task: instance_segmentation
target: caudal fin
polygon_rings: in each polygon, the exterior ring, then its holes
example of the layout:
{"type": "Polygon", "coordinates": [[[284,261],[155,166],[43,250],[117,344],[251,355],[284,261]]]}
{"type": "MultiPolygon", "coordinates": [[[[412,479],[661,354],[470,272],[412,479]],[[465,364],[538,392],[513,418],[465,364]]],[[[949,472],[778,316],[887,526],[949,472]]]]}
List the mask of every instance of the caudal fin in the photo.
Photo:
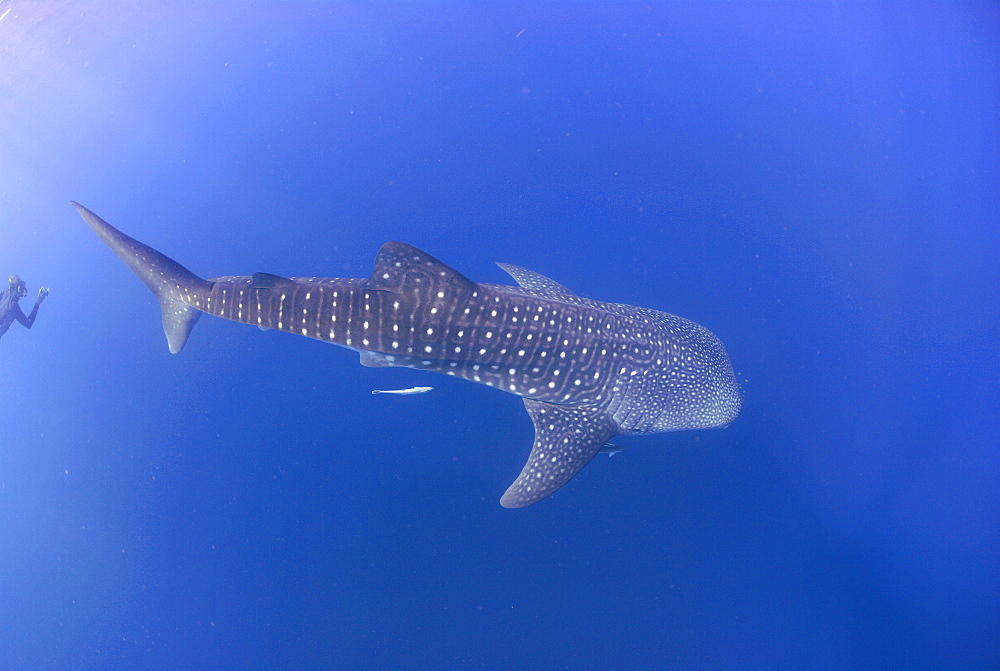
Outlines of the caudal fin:
{"type": "Polygon", "coordinates": [[[163,327],[171,354],[181,350],[201,312],[188,304],[184,297],[201,294],[211,289],[211,283],[198,277],[168,257],[124,234],[78,203],[71,202],[87,224],[144,283],[156,296],[160,304],[163,327]]]}

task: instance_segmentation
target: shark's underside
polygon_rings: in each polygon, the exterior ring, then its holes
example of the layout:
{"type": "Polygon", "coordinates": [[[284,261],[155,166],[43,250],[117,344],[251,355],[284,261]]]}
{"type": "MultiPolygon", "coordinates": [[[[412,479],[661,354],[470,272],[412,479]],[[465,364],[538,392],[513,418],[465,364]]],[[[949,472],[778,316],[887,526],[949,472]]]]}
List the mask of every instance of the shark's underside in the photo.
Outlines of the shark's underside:
{"type": "Polygon", "coordinates": [[[499,264],[520,286],[478,284],[420,250],[400,242],[386,242],[377,255],[369,278],[287,278],[263,273],[203,280],[167,257],[119,231],[85,208],[73,203],[85,221],[157,296],[170,352],[179,352],[201,313],[326,341],[359,351],[362,365],[411,367],[460,377],[521,396],[536,429],[533,447],[525,467],[500,500],[505,507],[523,507],[536,502],[565,484],[615,435],[725,426],[737,416],[742,401],[724,345],[709,330],[688,320],[655,310],[583,299],[549,278],[518,266],[499,264]]]}

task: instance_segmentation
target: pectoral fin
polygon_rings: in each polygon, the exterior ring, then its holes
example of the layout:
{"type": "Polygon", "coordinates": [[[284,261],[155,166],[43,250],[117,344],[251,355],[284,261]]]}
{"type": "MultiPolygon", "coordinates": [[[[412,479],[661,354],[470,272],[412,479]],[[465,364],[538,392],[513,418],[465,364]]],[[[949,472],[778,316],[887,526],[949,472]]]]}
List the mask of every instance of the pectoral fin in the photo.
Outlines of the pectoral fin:
{"type": "Polygon", "coordinates": [[[579,299],[576,294],[561,284],[537,272],[512,264],[498,262],[497,265],[510,275],[521,287],[536,291],[545,296],[556,300],[563,299],[579,299]]]}
{"type": "Polygon", "coordinates": [[[519,476],[500,499],[501,505],[508,508],[526,507],[549,495],[567,482],[598,453],[607,440],[618,433],[619,428],[612,418],[602,409],[564,405],[556,405],[524,398],[525,406],[534,423],[535,437],[531,453],[519,476]]]}

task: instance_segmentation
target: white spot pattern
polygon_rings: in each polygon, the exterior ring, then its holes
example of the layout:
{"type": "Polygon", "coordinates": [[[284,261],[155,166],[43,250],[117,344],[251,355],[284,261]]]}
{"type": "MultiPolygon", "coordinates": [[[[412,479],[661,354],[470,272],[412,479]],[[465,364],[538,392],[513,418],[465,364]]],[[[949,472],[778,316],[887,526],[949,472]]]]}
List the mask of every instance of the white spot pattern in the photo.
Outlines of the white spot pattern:
{"type": "Polygon", "coordinates": [[[200,310],[224,318],[287,331],[351,347],[361,333],[360,346],[374,353],[398,352],[368,365],[400,365],[444,372],[522,395],[536,427],[535,445],[522,473],[504,496],[502,505],[523,506],[541,499],[569,480],[612,435],[720,426],[734,419],[740,408],[740,392],[723,345],[710,331],[690,321],[653,310],[580,298],[558,283],[518,266],[503,266],[522,286],[477,285],[430,256],[401,243],[386,243],[375,260],[376,269],[368,279],[262,277],[262,285],[250,277],[224,277],[203,281],[158,252],[120,233],[84,208],[77,207],[87,223],[152,289],[163,305],[163,325],[172,352],[180,351],[200,310]],[[427,358],[413,358],[418,351],[427,358]]]}

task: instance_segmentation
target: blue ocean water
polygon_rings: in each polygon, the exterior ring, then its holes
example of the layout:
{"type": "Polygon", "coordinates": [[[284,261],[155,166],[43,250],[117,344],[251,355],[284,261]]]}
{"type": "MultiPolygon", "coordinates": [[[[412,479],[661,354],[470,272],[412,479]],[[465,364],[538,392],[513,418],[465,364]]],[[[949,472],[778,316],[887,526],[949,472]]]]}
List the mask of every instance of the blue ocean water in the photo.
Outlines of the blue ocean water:
{"type": "Polygon", "coordinates": [[[990,2],[229,3],[0,0],[0,274],[20,273],[33,297],[39,285],[52,287],[31,332],[16,325],[0,340],[0,668],[662,668],[983,669],[1000,667],[1000,262],[1000,11],[990,2]],[[365,277],[382,242],[407,240],[480,282],[509,283],[494,260],[543,272],[586,297],[662,309],[705,324],[725,342],[744,389],[743,413],[729,428],[617,439],[627,449],[612,458],[599,456],[564,488],[531,508],[507,511],[497,502],[528,456],[533,428],[517,397],[413,369],[363,369],[353,353],[310,340],[204,317],[181,354],[168,354],[154,298],[82,223],[68,201],[75,200],[205,277],[234,274],[365,277]],[[398,398],[370,395],[370,389],[433,384],[433,394],[398,398]]]}

